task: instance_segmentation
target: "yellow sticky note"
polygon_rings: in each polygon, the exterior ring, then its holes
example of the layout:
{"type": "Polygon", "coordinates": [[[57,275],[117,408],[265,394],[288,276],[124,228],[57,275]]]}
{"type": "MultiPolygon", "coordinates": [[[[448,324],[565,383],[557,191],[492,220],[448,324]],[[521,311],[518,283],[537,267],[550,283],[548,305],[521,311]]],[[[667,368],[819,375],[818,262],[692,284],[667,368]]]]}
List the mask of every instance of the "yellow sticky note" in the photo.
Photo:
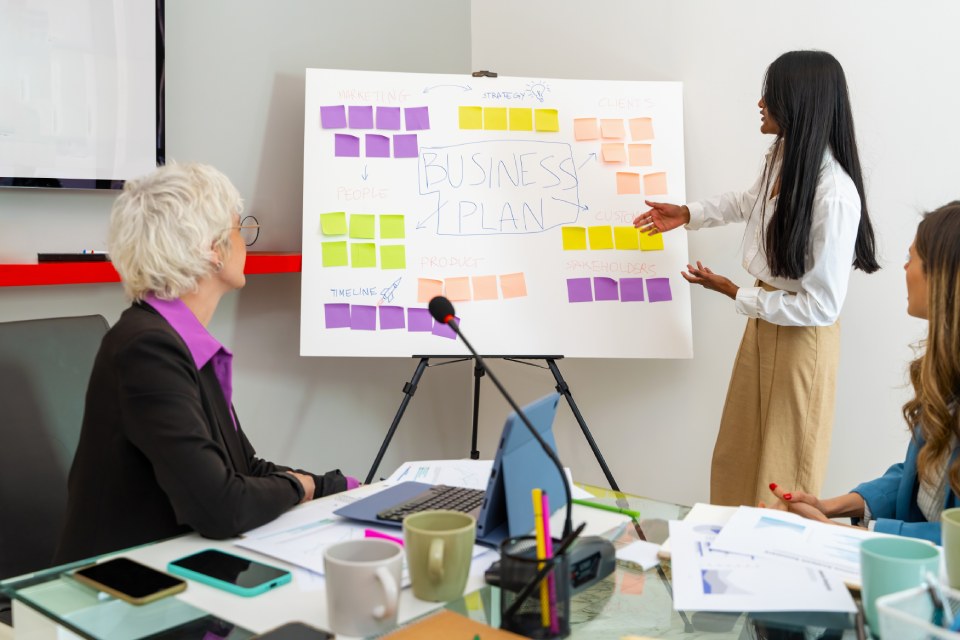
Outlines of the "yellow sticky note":
{"type": "Polygon", "coordinates": [[[666,174],[665,172],[661,172],[657,173],[652,173],[643,176],[644,186],[644,192],[646,196],[657,195],[664,195],[668,193],[668,188],[666,174]]]}
{"type": "Polygon", "coordinates": [[[624,124],[622,119],[601,119],[601,134],[603,138],[610,139],[621,139],[625,137],[625,131],[624,124]]]}
{"type": "Polygon", "coordinates": [[[526,108],[509,108],[509,129],[516,131],[533,131],[533,113],[532,109],[526,108]]]}
{"type": "Polygon", "coordinates": [[[348,266],[347,241],[341,241],[339,242],[322,242],[322,265],[325,267],[348,266]]]}
{"type": "Polygon", "coordinates": [[[615,247],[619,250],[638,250],[640,246],[639,243],[639,230],[632,226],[615,226],[614,231],[615,247]]]}
{"type": "Polygon", "coordinates": [[[630,166],[652,166],[652,145],[648,144],[628,144],[629,162],[630,166]]]}
{"type": "Polygon", "coordinates": [[[563,250],[587,250],[587,242],[586,229],[582,227],[563,226],[562,228],[562,236],[563,250]]]}
{"type": "Polygon", "coordinates": [[[640,175],[636,173],[626,172],[617,172],[616,176],[617,180],[617,194],[640,194],[640,175]]]}
{"type": "Polygon", "coordinates": [[[406,269],[405,256],[405,245],[383,245],[380,247],[381,261],[381,267],[384,269],[406,269]]]}
{"type": "Polygon", "coordinates": [[[323,235],[342,235],[347,233],[347,229],[346,216],[345,212],[333,212],[320,214],[321,231],[323,235]]]}
{"type": "Polygon", "coordinates": [[[473,130],[482,129],[482,108],[478,106],[459,106],[459,125],[460,129],[468,129],[473,130]]]}
{"type": "Polygon", "coordinates": [[[507,109],[498,107],[487,107],[483,109],[483,127],[487,130],[507,130],[507,109]]]}
{"type": "Polygon", "coordinates": [[[373,239],[375,236],[375,216],[370,214],[352,214],[350,217],[350,237],[358,239],[373,239]]]}
{"type": "Polygon", "coordinates": [[[640,241],[640,249],[643,251],[651,251],[662,250],[664,249],[663,234],[659,233],[654,235],[650,235],[645,233],[639,233],[640,241]]]}
{"type": "Polygon", "coordinates": [[[418,278],[418,290],[417,301],[421,303],[427,303],[434,298],[443,294],[443,281],[434,279],[418,278]]]}
{"type": "Polygon", "coordinates": [[[535,109],[535,115],[536,131],[545,132],[555,132],[559,131],[559,124],[558,111],[555,109],[535,109]]]}
{"type": "Polygon", "coordinates": [[[631,136],[633,140],[646,140],[654,138],[654,133],[652,121],[652,118],[647,117],[645,118],[634,118],[630,119],[631,136]]]}
{"type": "Polygon", "coordinates": [[[624,146],[622,143],[603,143],[601,146],[601,153],[603,161],[609,163],[621,163],[626,161],[626,156],[624,146]]]}
{"type": "Polygon", "coordinates": [[[612,249],[614,246],[613,242],[612,229],[610,226],[590,226],[588,230],[590,249],[597,250],[612,249]]]}
{"type": "Polygon", "coordinates": [[[380,235],[381,239],[402,239],[405,237],[404,220],[404,216],[392,214],[390,215],[380,215],[380,235]]]}
{"type": "Polygon", "coordinates": [[[473,287],[473,300],[494,300],[498,299],[497,277],[493,275],[487,276],[474,276],[471,278],[473,287]]]}
{"type": "Polygon", "coordinates": [[[597,118],[578,118],[574,120],[574,138],[579,141],[586,140],[596,140],[599,136],[597,122],[597,118]]]}
{"type": "Polygon", "coordinates": [[[351,267],[356,268],[365,268],[376,267],[376,245],[373,243],[351,243],[350,247],[351,251],[351,267]]]}
{"type": "Polygon", "coordinates": [[[469,277],[455,277],[451,278],[446,278],[444,282],[444,294],[450,301],[462,301],[471,299],[469,277]]]}
{"type": "Polygon", "coordinates": [[[527,291],[524,274],[521,272],[517,273],[500,275],[500,284],[504,299],[527,296],[527,291]]]}

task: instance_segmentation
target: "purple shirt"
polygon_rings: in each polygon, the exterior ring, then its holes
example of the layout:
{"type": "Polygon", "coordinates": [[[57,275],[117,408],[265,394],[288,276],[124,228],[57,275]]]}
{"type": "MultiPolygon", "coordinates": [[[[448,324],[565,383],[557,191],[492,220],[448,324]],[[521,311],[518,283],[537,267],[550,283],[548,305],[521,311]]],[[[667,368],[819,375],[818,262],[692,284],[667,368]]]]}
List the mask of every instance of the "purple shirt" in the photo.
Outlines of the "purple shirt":
{"type": "Polygon", "coordinates": [[[162,300],[149,293],[144,300],[162,316],[182,338],[191,354],[198,370],[202,369],[207,363],[212,362],[213,368],[228,406],[231,410],[231,418],[237,430],[237,425],[232,409],[232,362],[233,354],[210,334],[182,300],[162,300]]]}

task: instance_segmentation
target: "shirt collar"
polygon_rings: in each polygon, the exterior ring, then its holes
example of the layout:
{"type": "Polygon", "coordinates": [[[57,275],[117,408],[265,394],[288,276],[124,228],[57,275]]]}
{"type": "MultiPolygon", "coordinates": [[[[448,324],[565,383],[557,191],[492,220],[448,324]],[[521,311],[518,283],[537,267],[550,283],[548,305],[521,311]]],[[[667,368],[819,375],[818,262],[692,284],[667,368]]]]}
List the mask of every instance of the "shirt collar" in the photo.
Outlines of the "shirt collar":
{"type": "Polygon", "coordinates": [[[232,355],[230,351],[211,335],[182,300],[178,299],[170,300],[161,300],[151,293],[144,296],[144,301],[157,311],[168,322],[184,341],[194,360],[198,370],[203,368],[219,351],[223,351],[226,355],[232,355]]]}

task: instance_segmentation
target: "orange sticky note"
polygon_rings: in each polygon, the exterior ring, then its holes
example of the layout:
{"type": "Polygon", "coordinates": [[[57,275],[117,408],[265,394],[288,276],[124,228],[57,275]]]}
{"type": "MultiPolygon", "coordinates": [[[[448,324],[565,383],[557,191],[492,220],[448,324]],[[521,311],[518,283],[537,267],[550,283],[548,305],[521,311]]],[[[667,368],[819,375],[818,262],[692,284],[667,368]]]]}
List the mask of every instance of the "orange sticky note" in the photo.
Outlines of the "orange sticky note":
{"type": "Polygon", "coordinates": [[[665,172],[660,172],[643,175],[644,187],[644,192],[646,196],[659,195],[666,195],[668,192],[668,188],[666,174],[665,172]]]}
{"type": "Polygon", "coordinates": [[[563,250],[587,250],[587,243],[586,230],[584,227],[562,226],[562,242],[563,250]]]}
{"type": "Polygon", "coordinates": [[[624,124],[622,119],[601,119],[601,134],[603,138],[610,139],[621,139],[625,137],[625,133],[624,124]]]}
{"type": "Polygon", "coordinates": [[[612,230],[611,226],[592,226],[588,228],[588,233],[591,250],[602,250],[614,248],[612,230]]]}
{"type": "Polygon", "coordinates": [[[493,274],[488,276],[474,276],[471,278],[473,287],[473,300],[494,300],[498,299],[497,277],[493,274]]]}
{"type": "Polygon", "coordinates": [[[652,118],[647,117],[645,118],[634,118],[630,119],[631,136],[633,140],[648,140],[654,138],[654,134],[652,122],[652,118]]]}
{"type": "Polygon", "coordinates": [[[659,233],[652,235],[644,233],[639,233],[640,243],[640,250],[645,251],[655,251],[664,249],[663,234],[659,233]]]}
{"type": "Polygon", "coordinates": [[[525,282],[525,278],[523,272],[500,275],[500,284],[504,299],[528,296],[525,282]]]}
{"type": "Polygon", "coordinates": [[[555,109],[535,109],[535,123],[536,131],[545,132],[555,132],[559,131],[559,126],[558,111],[555,109]]]}
{"type": "Polygon", "coordinates": [[[471,299],[469,281],[469,277],[445,278],[444,289],[444,294],[450,301],[462,301],[471,299]]]}
{"type": "Polygon", "coordinates": [[[601,146],[601,153],[604,162],[611,163],[621,163],[626,161],[626,156],[624,146],[622,143],[603,143],[601,146]]]}
{"type": "Polygon", "coordinates": [[[509,108],[509,129],[516,131],[533,131],[533,113],[532,109],[526,108],[509,108]]]}
{"type": "Polygon", "coordinates": [[[460,129],[466,129],[471,130],[478,129],[482,129],[482,108],[478,106],[459,106],[459,125],[460,129]]]}
{"type": "Polygon", "coordinates": [[[574,138],[579,141],[586,140],[596,140],[599,136],[596,118],[578,118],[574,120],[574,138]]]}
{"type": "Polygon", "coordinates": [[[652,145],[648,144],[628,144],[629,162],[630,166],[652,166],[652,145]]]}
{"type": "Polygon", "coordinates": [[[632,226],[615,226],[614,231],[615,248],[619,250],[637,250],[640,248],[639,241],[639,230],[632,226]]]}
{"type": "Polygon", "coordinates": [[[617,194],[640,194],[640,175],[636,173],[626,172],[617,172],[617,194]]]}
{"type": "Polygon", "coordinates": [[[487,107],[483,109],[483,125],[485,130],[507,130],[507,109],[499,107],[487,107]]]}
{"type": "Polygon", "coordinates": [[[427,303],[434,298],[443,294],[443,281],[439,280],[423,278],[418,278],[418,290],[417,301],[423,303],[427,303]]]}

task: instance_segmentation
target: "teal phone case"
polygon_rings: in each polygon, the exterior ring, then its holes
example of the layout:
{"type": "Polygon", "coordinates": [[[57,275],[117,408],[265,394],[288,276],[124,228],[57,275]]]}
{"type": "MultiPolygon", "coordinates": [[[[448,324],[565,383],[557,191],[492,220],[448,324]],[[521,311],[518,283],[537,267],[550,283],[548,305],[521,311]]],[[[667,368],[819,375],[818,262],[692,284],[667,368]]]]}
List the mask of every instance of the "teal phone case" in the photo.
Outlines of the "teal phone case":
{"type": "MultiPolygon", "coordinates": [[[[247,597],[255,596],[292,581],[292,574],[288,571],[275,578],[251,587],[244,587],[201,573],[183,567],[174,563],[191,556],[186,556],[168,563],[167,570],[171,573],[213,587],[221,589],[236,595],[247,597]]],[[[257,561],[247,558],[242,559],[257,563],[257,561]]],[[[265,565],[278,570],[283,570],[269,565],[265,565]]]]}

